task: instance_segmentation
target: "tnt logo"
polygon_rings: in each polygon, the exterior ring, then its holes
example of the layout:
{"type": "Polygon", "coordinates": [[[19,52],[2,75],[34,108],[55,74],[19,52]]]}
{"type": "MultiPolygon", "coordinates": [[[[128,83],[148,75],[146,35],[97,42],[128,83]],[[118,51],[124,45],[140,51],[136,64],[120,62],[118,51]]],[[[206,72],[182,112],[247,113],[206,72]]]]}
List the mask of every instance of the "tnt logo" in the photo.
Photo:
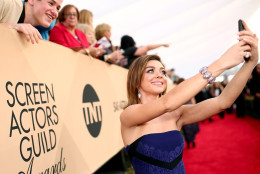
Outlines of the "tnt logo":
{"type": "Polygon", "coordinates": [[[83,114],[87,128],[90,133],[93,137],[97,137],[99,134],[101,129],[102,121],[102,108],[98,97],[95,91],[91,85],[87,84],[84,89],[83,94],[83,114]]]}

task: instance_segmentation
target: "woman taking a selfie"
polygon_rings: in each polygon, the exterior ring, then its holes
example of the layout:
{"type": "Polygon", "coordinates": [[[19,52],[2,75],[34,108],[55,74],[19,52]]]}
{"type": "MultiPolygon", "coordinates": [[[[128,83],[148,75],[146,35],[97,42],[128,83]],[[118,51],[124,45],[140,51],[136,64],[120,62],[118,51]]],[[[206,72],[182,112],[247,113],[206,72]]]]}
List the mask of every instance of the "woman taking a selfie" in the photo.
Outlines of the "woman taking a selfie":
{"type": "Polygon", "coordinates": [[[196,75],[186,80],[166,93],[166,87],[167,83],[165,67],[158,56],[154,55],[147,55],[136,59],[131,66],[128,73],[127,82],[128,104],[120,116],[122,137],[126,150],[130,158],[136,174],[153,173],[172,173],[176,174],[185,173],[185,169],[182,159],[182,155],[184,144],[183,138],[180,131],[183,125],[189,124],[201,121],[230,107],[243,89],[250,75],[258,60],[258,38],[252,33],[243,21],[246,30],[239,32],[239,42],[235,44],[230,48],[217,60],[207,67],[203,67],[196,75]],[[227,85],[219,96],[201,102],[196,104],[183,105],[205,87],[209,83],[213,83],[216,77],[226,70],[238,65],[243,62],[244,63],[233,79],[227,85]],[[244,57],[250,57],[249,61],[244,61],[244,57]]]}

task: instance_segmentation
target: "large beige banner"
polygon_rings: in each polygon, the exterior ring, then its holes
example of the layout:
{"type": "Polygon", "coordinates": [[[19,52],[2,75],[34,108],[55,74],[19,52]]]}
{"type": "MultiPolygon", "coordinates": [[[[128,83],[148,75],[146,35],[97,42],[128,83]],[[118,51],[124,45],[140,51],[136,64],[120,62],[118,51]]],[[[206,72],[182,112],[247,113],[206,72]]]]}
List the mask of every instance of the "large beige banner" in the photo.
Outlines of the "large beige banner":
{"type": "Polygon", "coordinates": [[[126,80],[127,70],[114,65],[110,65],[98,60],[93,59],[64,47],[47,41],[40,41],[40,44],[34,44],[28,43],[22,35],[13,30],[0,26],[1,39],[0,44],[1,55],[0,60],[0,97],[1,129],[0,134],[1,142],[0,155],[1,173],[16,174],[26,174],[33,173],[43,174],[54,173],[85,174],[92,173],[119,151],[123,146],[120,134],[120,123],[119,116],[127,99],[126,94],[126,80]]]}

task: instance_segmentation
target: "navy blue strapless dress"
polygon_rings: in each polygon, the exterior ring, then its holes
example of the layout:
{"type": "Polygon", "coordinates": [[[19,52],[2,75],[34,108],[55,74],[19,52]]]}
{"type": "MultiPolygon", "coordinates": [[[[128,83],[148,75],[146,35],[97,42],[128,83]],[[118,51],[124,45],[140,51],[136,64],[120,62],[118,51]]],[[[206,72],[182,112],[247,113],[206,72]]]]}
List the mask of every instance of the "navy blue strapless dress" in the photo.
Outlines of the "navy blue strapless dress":
{"type": "Polygon", "coordinates": [[[160,133],[155,133],[144,135],[125,148],[127,152],[130,157],[132,164],[136,174],[186,174],[185,169],[182,158],[182,156],[184,145],[184,140],[182,135],[180,131],[176,130],[160,133]]]}

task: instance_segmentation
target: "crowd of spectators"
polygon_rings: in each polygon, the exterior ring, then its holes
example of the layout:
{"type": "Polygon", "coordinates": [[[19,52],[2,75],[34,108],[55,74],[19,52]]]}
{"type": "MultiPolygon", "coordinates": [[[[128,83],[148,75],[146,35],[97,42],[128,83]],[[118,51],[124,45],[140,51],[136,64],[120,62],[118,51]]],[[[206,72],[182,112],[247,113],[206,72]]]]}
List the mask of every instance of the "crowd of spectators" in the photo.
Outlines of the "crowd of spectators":
{"type": "Polygon", "coordinates": [[[17,0],[0,0],[1,9],[0,10],[0,24],[5,25],[22,33],[26,36],[27,40],[33,43],[38,43],[38,40],[42,39],[50,41],[79,52],[106,62],[110,64],[115,64],[128,69],[132,61],[139,56],[147,54],[148,51],[162,46],[168,47],[168,44],[163,44],[151,45],[136,47],[134,40],[129,36],[123,36],[121,42],[124,45],[113,46],[111,39],[111,25],[104,23],[97,25],[94,30],[93,21],[93,13],[85,8],[79,11],[77,7],[71,4],[65,5],[61,10],[61,7],[63,0],[17,0]],[[131,38],[131,40],[127,39],[131,38]]]}

